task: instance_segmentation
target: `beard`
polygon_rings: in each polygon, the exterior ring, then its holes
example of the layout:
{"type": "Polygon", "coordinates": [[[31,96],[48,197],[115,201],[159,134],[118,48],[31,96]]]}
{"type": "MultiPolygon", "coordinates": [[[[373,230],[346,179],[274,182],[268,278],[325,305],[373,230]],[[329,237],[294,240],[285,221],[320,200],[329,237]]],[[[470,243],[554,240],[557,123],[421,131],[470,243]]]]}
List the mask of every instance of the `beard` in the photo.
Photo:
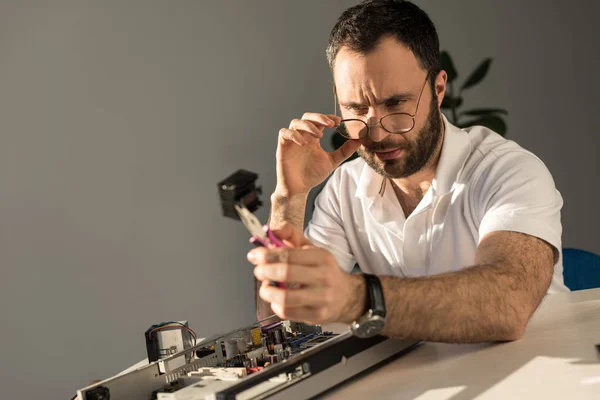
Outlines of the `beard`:
{"type": "Polygon", "coordinates": [[[403,134],[391,134],[380,142],[373,142],[368,139],[370,145],[363,145],[358,151],[359,156],[377,173],[386,178],[395,179],[408,177],[423,169],[432,159],[434,155],[442,137],[442,120],[435,96],[432,96],[428,114],[425,125],[419,130],[416,136],[416,141],[411,141],[404,139],[397,141],[395,136],[400,136],[403,134]],[[399,158],[388,160],[380,160],[374,152],[388,150],[398,148],[402,148],[402,153],[399,158]]]}

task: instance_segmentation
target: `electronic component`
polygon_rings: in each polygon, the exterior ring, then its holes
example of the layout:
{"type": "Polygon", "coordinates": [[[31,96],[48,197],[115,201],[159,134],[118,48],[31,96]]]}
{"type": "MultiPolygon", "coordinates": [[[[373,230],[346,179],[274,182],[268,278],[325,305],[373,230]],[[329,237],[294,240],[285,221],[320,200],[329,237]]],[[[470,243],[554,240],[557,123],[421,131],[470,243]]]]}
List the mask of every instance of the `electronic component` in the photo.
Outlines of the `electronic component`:
{"type": "Polygon", "coordinates": [[[253,329],[250,331],[252,340],[252,344],[255,346],[260,346],[262,342],[261,341],[261,328],[259,327],[254,329],[253,329]]]}
{"type": "MultiPolygon", "coordinates": [[[[409,350],[417,345],[418,341],[391,339],[380,336],[364,339],[356,338],[349,330],[339,334],[314,326],[288,321],[278,321],[271,323],[267,320],[223,335],[219,335],[205,340],[176,354],[161,358],[148,365],[97,383],[78,391],[79,400],[104,400],[109,399],[144,400],[263,399],[289,399],[313,397],[382,361],[409,350]]],[[[155,333],[176,329],[166,323],[150,327],[145,336],[153,337],[155,333]]],[[[184,328],[179,324],[179,333],[191,337],[186,323],[184,328]]]]}
{"type": "MultiPolygon", "coordinates": [[[[166,358],[170,356],[181,352],[195,345],[196,339],[196,335],[194,331],[189,328],[187,321],[170,321],[151,326],[144,334],[148,356],[148,360],[151,362],[166,358]]],[[[191,361],[192,353],[174,363],[184,365],[186,361],[191,361]]]]}
{"type": "Polygon", "coordinates": [[[235,205],[243,205],[251,212],[256,211],[262,204],[258,196],[262,193],[262,187],[255,187],[255,182],[258,178],[258,175],[249,171],[240,169],[222,181],[218,183],[221,207],[224,216],[235,219],[240,220],[240,217],[235,209],[235,205]]]}
{"type": "Polygon", "coordinates": [[[197,358],[202,358],[210,355],[215,353],[215,349],[214,346],[209,346],[211,347],[203,347],[197,350],[196,351],[195,353],[197,358]]]}

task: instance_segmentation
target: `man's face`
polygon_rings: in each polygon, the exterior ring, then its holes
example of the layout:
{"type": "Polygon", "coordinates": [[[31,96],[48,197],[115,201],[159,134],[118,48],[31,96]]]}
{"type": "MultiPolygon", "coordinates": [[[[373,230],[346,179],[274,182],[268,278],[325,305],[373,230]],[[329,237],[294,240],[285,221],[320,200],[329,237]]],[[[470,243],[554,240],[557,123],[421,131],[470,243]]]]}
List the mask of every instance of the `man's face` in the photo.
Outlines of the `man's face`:
{"type": "MultiPolygon", "coordinates": [[[[376,125],[381,118],[391,113],[405,112],[411,115],[415,113],[419,96],[427,78],[427,72],[422,69],[411,51],[406,47],[393,39],[384,39],[374,50],[366,55],[359,55],[342,48],[336,57],[334,71],[336,90],[342,113],[342,118],[361,118],[370,125],[376,125]]],[[[386,131],[379,125],[371,128],[369,135],[362,139],[362,147],[357,151],[372,169],[384,177],[393,178],[402,178],[410,176],[424,168],[431,160],[438,146],[442,136],[442,122],[438,102],[428,80],[421,96],[414,127],[410,132],[402,134],[393,134],[386,131]]]]}

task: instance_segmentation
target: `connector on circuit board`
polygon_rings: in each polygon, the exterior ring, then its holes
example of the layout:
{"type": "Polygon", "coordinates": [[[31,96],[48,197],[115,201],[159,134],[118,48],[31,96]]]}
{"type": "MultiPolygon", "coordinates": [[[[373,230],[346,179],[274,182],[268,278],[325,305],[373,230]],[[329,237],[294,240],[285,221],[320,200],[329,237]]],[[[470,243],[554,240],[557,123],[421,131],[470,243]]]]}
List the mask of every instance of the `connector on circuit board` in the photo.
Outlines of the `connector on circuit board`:
{"type": "Polygon", "coordinates": [[[243,170],[239,170],[222,181],[218,183],[221,207],[224,216],[239,220],[240,218],[233,205],[242,204],[252,213],[262,205],[258,195],[262,194],[262,188],[254,185],[258,175],[249,171],[243,170]]]}

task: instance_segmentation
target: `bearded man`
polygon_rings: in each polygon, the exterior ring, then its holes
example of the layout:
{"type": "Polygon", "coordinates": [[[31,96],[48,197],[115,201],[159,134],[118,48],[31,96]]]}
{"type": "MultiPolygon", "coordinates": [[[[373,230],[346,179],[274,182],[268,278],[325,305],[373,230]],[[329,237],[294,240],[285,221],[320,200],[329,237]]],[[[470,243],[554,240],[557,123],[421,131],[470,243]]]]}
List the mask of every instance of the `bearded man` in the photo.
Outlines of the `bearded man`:
{"type": "Polygon", "coordinates": [[[341,115],[308,112],[279,131],[277,154],[277,186],[271,197],[270,226],[293,247],[285,249],[256,248],[248,254],[259,286],[257,313],[260,319],[274,312],[281,318],[314,323],[342,322],[350,324],[355,334],[364,338],[375,334],[432,341],[458,342],[506,341],[520,338],[531,316],[546,293],[567,290],[562,279],[560,210],[563,201],[547,168],[536,156],[483,126],[459,129],[448,122],[439,109],[446,91],[447,73],[439,68],[439,42],[436,29],[426,13],[409,1],[366,1],[343,12],[331,33],[327,53],[334,80],[334,93],[341,115]],[[348,139],[341,148],[328,154],[319,144],[325,128],[333,128],[348,139]],[[303,233],[306,203],[309,191],[329,177],[316,202],[312,219],[303,233]],[[289,289],[270,285],[270,281],[293,283],[289,289]],[[361,158],[341,164],[357,150],[361,158]],[[354,265],[359,264],[362,274],[351,273],[354,265]]]}

